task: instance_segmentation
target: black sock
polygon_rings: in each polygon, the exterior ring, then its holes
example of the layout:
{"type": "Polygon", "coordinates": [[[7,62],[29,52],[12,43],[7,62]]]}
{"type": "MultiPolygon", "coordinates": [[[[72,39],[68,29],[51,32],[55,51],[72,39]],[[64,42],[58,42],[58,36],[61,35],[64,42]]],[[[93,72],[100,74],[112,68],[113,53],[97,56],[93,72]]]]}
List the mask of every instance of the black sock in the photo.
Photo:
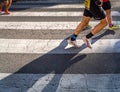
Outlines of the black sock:
{"type": "Polygon", "coordinates": [[[77,37],[77,35],[73,34],[71,37],[71,41],[75,41],[77,37]]]}
{"type": "Polygon", "coordinates": [[[91,32],[90,33],[86,35],[87,40],[88,39],[92,37],[93,35],[91,32]]]}

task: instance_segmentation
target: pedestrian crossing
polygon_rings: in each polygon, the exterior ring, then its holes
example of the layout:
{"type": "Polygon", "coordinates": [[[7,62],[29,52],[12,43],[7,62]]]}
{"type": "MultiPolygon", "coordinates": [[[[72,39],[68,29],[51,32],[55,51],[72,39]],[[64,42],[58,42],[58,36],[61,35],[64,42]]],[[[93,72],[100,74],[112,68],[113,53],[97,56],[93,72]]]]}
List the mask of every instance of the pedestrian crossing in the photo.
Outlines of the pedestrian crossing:
{"type": "MultiPolygon", "coordinates": [[[[58,16],[69,16],[67,17],[72,16],[78,17],[76,16],[78,16],[82,17],[83,13],[81,12],[73,12],[75,11],[71,12],[31,12],[33,13],[29,12],[24,12],[20,11],[22,12],[13,12],[9,15],[0,15],[3,16],[19,16],[17,15],[25,16],[55,16],[53,17],[58,16]],[[50,15],[48,15],[48,14],[49,14],[50,15]]],[[[113,11],[112,13],[111,11],[112,17],[116,17],[120,16],[120,13],[116,11],[113,11]]]]}
{"type": "MultiPolygon", "coordinates": [[[[100,33],[95,36],[93,40],[93,48],[92,50],[86,47],[82,41],[81,37],[89,32],[90,30],[83,31],[79,36],[77,41],[81,48],[67,48],[68,44],[66,38],[71,35],[76,27],[79,23],[81,19],[84,6],[83,0],[22,0],[12,4],[10,15],[0,15],[0,60],[1,64],[0,65],[0,92],[4,92],[6,90],[12,90],[12,92],[44,92],[88,92],[86,91],[92,89],[97,85],[89,86],[89,76],[95,76],[92,74],[103,74],[101,78],[104,76],[108,76],[107,78],[111,76],[111,73],[115,74],[120,72],[119,70],[120,66],[118,61],[120,56],[120,42],[119,29],[115,31],[111,31],[107,30],[106,31],[107,27],[103,29],[100,33]],[[17,83],[18,80],[21,83],[17,83]],[[7,89],[2,89],[6,87],[7,89]],[[87,85],[86,83],[87,80],[87,85]],[[67,89],[72,89],[70,90],[67,89]]],[[[120,11],[112,11],[113,21],[114,24],[120,25],[120,11]]],[[[90,25],[93,27],[99,22],[91,19],[90,25]]],[[[106,83],[104,86],[109,82],[104,79],[106,83]]],[[[103,86],[97,89],[104,88],[103,86]]],[[[98,83],[95,80],[94,83],[98,83]]],[[[110,87],[114,89],[114,87],[110,87]]],[[[96,91],[99,92],[101,91],[96,91]]]]}
{"type": "MultiPolygon", "coordinates": [[[[29,53],[34,54],[39,53],[37,54],[42,53],[48,53],[48,51],[50,55],[51,53],[54,54],[54,53],[57,54],[61,54],[65,53],[63,54],[77,53],[78,50],[77,51],[77,49],[72,51],[70,50],[66,50],[68,49],[67,46],[64,48],[62,48],[58,46],[60,45],[59,44],[63,41],[61,40],[45,40],[33,39],[35,40],[29,39],[30,40],[24,39],[0,39],[0,44],[1,42],[0,46],[1,48],[0,52],[3,53],[29,53]],[[57,47],[59,47],[58,49],[56,50],[53,49],[57,47]]],[[[120,53],[119,45],[115,45],[116,43],[120,41],[119,39],[103,39],[105,40],[100,40],[96,42],[93,44],[93,48],[92,50],[87,48],[83,49],[84,48],[79,49],[80,50],[82,50],[77,54],[82,53],[120,53]]],[[[84,44],[82,41],[83,40],[77,40],[80,42],[78,43],[80,48],[81,44],[80,46],[81,43],[84,44]]]]}

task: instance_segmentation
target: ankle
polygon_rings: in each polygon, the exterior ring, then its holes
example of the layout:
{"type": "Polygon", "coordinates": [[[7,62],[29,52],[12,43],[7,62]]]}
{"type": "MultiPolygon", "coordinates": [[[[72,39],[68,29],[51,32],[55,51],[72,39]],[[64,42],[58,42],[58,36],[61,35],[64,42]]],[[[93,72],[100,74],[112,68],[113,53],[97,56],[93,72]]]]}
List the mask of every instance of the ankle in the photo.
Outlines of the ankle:
{"type": "Polygon", "coordinates": [[[2,8],[0,8],[0,11],[2,11],[2,8]]]}
{"type": "Polygon", "coordinates": [[[71,37],[71,41],[75,41],[77,37],[77,35],[73,34],[71,37]]]}
{"type": "Polygon", "coordinates": [[[86,35],[87,40],[88,39],[92,38],[93,34],[91,31],[90,33],[86,35]]]}

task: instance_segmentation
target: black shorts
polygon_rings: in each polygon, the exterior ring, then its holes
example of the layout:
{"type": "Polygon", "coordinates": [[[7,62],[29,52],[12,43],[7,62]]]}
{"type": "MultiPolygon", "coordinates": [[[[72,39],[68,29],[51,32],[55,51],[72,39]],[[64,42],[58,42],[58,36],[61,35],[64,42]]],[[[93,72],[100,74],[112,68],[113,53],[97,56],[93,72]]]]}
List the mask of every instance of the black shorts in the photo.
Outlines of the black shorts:
{"type": "Polygon", "coordinates": [[[104,2],[102,6],[103,9],[106,10],[111,9],[111,4],[109,0],[108,2],[104,2]]]}
{"type": "Polygon", "coordinates": [[[96,10],[89,10],[85,9],[83,14],[84,16],[92,18],[92,17],[97,20],[101,20],[105,18],[106,17],[104,11],[100,8],[96,10]]]}

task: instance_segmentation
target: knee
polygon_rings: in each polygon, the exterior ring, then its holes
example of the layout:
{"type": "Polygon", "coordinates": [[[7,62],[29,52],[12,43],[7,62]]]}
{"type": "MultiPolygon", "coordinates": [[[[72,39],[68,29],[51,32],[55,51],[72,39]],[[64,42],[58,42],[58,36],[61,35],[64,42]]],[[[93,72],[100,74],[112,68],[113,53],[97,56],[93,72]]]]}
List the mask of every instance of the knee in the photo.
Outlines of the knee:
{"type": "Polygon", "coordinates": [[[81,21],[81,24],[84,26],[88,25],[90,23],[86,21],[81,21]]]}

